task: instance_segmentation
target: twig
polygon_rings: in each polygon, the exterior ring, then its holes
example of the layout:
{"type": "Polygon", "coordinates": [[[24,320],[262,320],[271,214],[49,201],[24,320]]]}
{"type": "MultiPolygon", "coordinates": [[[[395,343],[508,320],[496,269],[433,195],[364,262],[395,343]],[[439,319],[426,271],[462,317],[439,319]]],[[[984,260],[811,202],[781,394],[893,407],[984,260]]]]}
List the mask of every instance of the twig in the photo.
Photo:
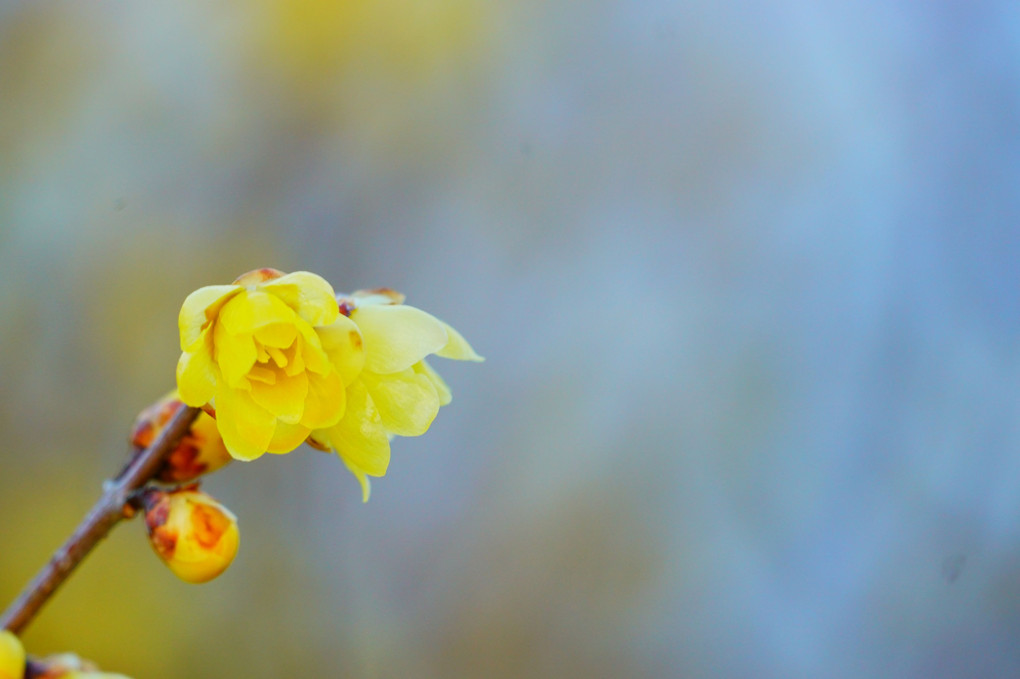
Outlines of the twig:
{"type": "Polygon", "coordinates": [[[197,408],[182,407],[170,420],[153,443],[130,462],[114,481],[108,483],[101,498],[92,508],[71,536],[0,617],[0,627],[19,635],[59,587],[88,554],[125,515],[125,506],[133,493],[150,481],[201,411],[197,408]]]}

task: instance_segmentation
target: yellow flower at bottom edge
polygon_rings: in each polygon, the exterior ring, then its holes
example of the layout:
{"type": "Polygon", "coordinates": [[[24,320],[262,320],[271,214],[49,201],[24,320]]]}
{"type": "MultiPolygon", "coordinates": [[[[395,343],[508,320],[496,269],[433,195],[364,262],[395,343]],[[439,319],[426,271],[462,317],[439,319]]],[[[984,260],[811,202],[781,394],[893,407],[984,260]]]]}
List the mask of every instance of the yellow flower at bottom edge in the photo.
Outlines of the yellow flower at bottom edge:
{"type": "Polygon", "coordinates": [[[3,629],[0,633],[0,679],[23,679],[26,663],[25,651],[18,637],[3,629]]]}
{"type": "Polygon", "coordinates": [[[181,401],[192,406],[213,405],[218,429],[228,451],[235,459],[252,460],[266,453],[288,453],[300,445],[313,430],[334,426],[344,414],[346,387],[355,379],[363,364],[362,343],[356,324],[340,314],[332,287],[323,278],[308,272],[285,273],[262,268],[239,277],[234,284],[202,287],[187,297],[180,312],[179,323],[182,354],[177,367],[177,383],[181,401]]]}
{"type": "Polygon", "coordinates": [[[370,494],[370,476],[379,477],[386,475],[390,457],[390,439],[393,435],[417,436],[426,432],[442,406],[451,402],[451,393],[445,382],[424,359],[431,354],[458,360],[484,361],[455,329],[422,310],[403,304],[403,295],[387,290],[357,292],[340,300],[340,307],[359,328],[364,344],[364,367],[357,379],[347,387],[347,407],[343,418],[334,426],[313,432],[311,443],[320,447],[335,450],[362,486],[363,500],[367,501],[370,494]]]}

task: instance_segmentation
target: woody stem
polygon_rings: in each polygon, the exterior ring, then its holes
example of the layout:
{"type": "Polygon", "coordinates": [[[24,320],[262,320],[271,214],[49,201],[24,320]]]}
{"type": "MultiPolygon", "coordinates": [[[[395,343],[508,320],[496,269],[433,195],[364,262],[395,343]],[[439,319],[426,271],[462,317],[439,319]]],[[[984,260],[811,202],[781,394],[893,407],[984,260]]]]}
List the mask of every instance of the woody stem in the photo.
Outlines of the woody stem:
{"type": "Polygon", "coordinates": [[[159,470],[167,457],[187,431],[201,410],[185,407],[178,410],[151,445],[129,462],[117,477],[106,485],[103,494],[65,543],[57,550],[48,562],[0,617],[0,627],[20,635],[43,606],[91,551],[125,515],[125,507],[132,494],[149,482],[159,470]]]}

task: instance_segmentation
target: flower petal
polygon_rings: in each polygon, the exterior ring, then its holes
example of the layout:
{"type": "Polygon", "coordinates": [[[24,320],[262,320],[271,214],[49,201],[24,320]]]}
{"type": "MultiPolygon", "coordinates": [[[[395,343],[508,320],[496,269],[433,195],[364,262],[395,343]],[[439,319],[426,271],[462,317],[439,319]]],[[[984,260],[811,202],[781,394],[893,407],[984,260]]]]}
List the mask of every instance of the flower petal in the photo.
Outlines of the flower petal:
{"type": "Polygon", "coordinates": [[[256,403],[247,391],[234,389],[221,385],[216,394],[215,403],[217,427],[231,456],[240,460],[253,460],[265,453],[274,436],[277,420],[271,413],[256,403]]]}
{"type": "Polygon", "coordinates": [[[436,390],[441,407],[447,405],[452,401],[452,392],[445,381],[426,360],[423,360],[413,366],[415,372],[427,376],[436,390]]]}
{"type": "Polygon", "coordinates": [[[451,359],[481,362],[486,360],[476,353],[470,345],[459,332],[446,323],[442,323],[448,334],[448,342],[443,348],[436,352],[437,356],[451,359]]]}
{"type": "Polygon", "coordinates": [[[417,436],[426,432],[437,414],[440,406],[440,400],[435,387],[427,375],[418,373],[410,368],[399,373],[382,376],[367,372],[363,375],[362,379],[379,413],[383,426],[391,433],[403,436],[417,436]]]}
{"type": "Polygon", "coordinates": [[[275,324],[296,325],[302,322],[299,316],[279,298],[261,291],[244,292],[226,303],[220,312],[218,320],[233,334],[250,334],[261,328],[275,324]]]}
{"type": "Polygon", "coordinates": [[[226,301],[242,289],[235,285],[216,285],[203,287],[193,292],[185,299],[179,314],[179,326],[181,350],[187,352],[199,338],[207,323],[213,319],[226,301]]]}
{"type": "Polygon", "coordinates": [[[312,373],[308,373],[308,390],[303,413],[301,420],[301,424],[313,429],[327,428],[336,424],[344,415],[346,408],[346,391],[343,383],[337,373],[332,371],[322,376],[312,373]]]}
{"type": "Polygon", "coordinates": [[[199,346],[194,353],[186,352],[182,353],[178,362],[176,376],[180,400],[190,406],[199,407],[209,402],[215,395],[218,371],[207,346],[199,346]]]}
{"type": "Polygon", "coordinates": [[[389,439],[382,424],[381,418],[370,398],[364,385],[359,381],[347,389],[347,410],[342,420],[327,431],[326,438],[348,466],[356,468],[367,474],[374,476],[386,475],[390,457],[389,439]]]}
{"type": "Polygon", "coordinates": [[[366,358],[365,370],[381,374],[395,373],[404,370],[448,344],[448,336],[443,323],[429,314],[414,307],[403,305],[377,305],[355,309],[350,316],[361,330],[366,358]]]}
{"type": "Polygon", "coordinates": [[[278,421],[273,437],[268,446],[266,452],[274,454],[284,454],[293,451],[302,444],[311,432],[311,428],[298,424],[290,424],[278,421]]]}
{"type": "Polygon", "coordinates": [[[304,372],[290,377],[284,371],[277,369],[275,373],[276,377],[274,384],[251,380],[251,396],[254,401],[285,423],[295,424],[301,421],[309,388],[309,378],[304,372]]]}
{"type": "Polygon", "coordinates": [[[363,339],[356,323],[344,316],[340,316],[332,324],[314,329],[320,340],[322,348],[339,375],[344,384],[351,384],[362,370],[365,362],[365,354],[363,346],[363,339]]]}
{"type": "Polygon", "coordinates": [[[356,466],[350,463],[341,456],[340,456],[345,465],[348,469],[358,480],[362,490],[363,499],[363,503],[367,503],[370,498],[371,490],[371,482],[365,472],[356,466]]]}
{"type": "Polygon", "coordinates": [[[279,298],[302,318],[312,326],[327,325],[332,323],[339,314],[338,306],[333,288],[326,280],[316,274],[304,271],[297,271],[259,285],[259,289],[263,290],[279,298]]]}
{"type": "Polygon", "coordinates": [[[258,353],[253,338],[247,334],[239,335],[229,332],[222,323],[216,323],[213,335],[214,347],[214,360],[219,366],[224,379],[228,385],[235,388],[246,384],[245,376],[255,363],[258,353]]]}

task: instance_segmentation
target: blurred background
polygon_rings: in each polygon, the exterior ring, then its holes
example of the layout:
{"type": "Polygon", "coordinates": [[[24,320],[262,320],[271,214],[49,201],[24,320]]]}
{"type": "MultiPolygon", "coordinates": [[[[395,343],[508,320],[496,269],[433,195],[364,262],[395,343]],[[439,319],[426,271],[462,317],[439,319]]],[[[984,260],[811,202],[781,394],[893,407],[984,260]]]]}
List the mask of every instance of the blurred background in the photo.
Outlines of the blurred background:
{"type": "Polygon", "coordinates": [[[179,305],[190,291],[262,266],[319,272],[341,290],[390,285],[460,330],[488,360],[480,365],[437,361],[455,396],[425,437],[395,441],[392,465],[366,505],[340,460],[309,450],[229,467],[204,484],[240,516],[240,557],[221,579],[201,587],[178,582],[151,553],[138,521],[117,528],[32,626],[25,640],[35,654],[72,650],[136,679],[238,677],[1020,677],[1020,6],[1013,2],[929,3],[403,0],[267,0],[155,3],[0,0],[0,605],[6,605],[70,532],[122,462],[134,414],[173,386],[179,305]]]}

